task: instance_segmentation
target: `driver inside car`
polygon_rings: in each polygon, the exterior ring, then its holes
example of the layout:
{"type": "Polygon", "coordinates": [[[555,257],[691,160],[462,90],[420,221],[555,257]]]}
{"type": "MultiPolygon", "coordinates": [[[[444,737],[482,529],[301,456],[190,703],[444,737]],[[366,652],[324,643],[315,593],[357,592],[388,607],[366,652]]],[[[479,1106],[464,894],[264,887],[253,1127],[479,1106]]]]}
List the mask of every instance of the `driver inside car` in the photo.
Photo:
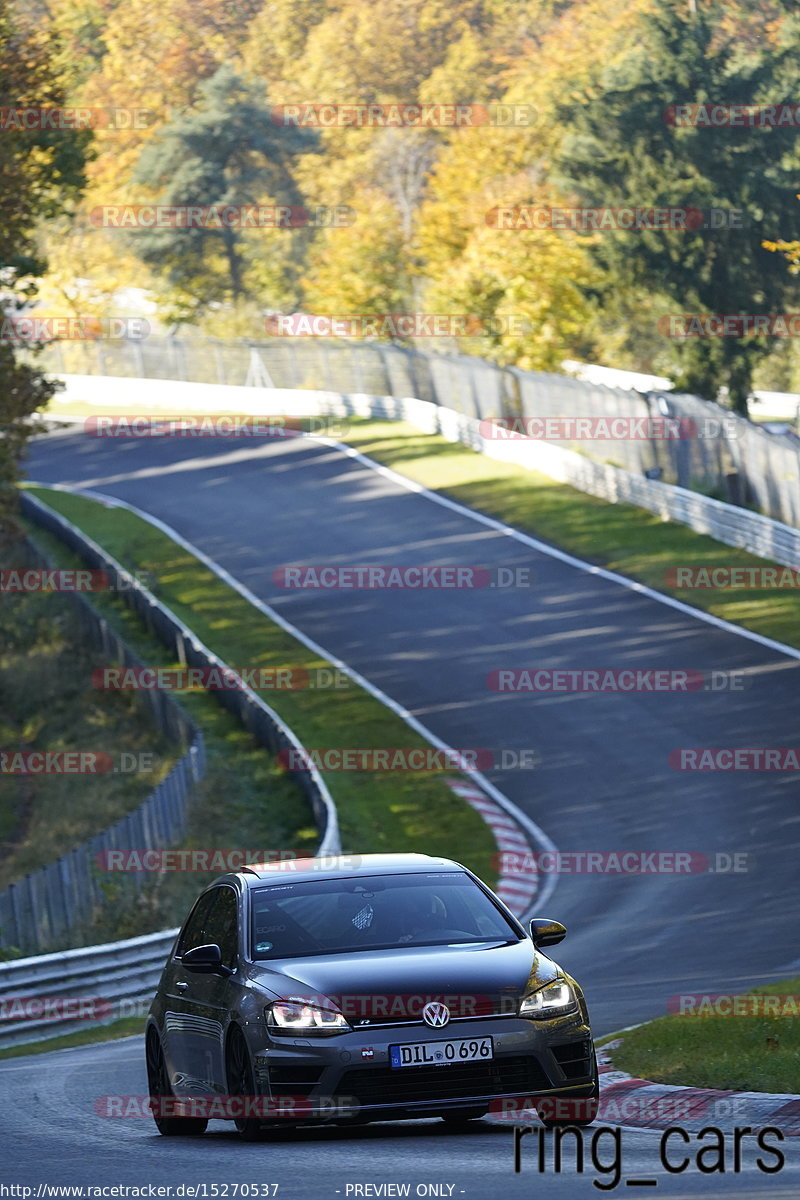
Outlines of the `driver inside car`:
{"type": "Polygon", "coordinates": [[[441,898],[431,893],[415,893],[412,889],[404,901],[401,918],[401,927],[403,931],[397,939],[398,944],[408,943],[424,934],[435,934],[444,930],[447,926],[447,911],[441,898]]]}

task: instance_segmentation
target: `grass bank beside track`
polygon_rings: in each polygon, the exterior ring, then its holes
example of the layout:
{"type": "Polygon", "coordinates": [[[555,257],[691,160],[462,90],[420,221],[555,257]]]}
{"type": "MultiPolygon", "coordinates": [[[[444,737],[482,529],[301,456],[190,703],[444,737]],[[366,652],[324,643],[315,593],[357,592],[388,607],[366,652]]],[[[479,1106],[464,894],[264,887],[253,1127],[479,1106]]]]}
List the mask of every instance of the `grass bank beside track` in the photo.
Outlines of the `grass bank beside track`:
{"type": "MultiPolygon", "coordinates": [[[[264,668],[270,671],[333,669],[255,608],[192,555],[150,524],[123,508],[111,508],[85,497],[34,487],[33,493],[65,516],[139,577],[221,659],[238,671],[264,668]]],[[[491,884],[497,879],[491,861],[496,848],[492,833],[477,813],[450,791],[441,772],[386,772],[322,771],[337,807],[343,848],[350,852],[422,851],[460,859],[491,884]]],[[[330,689],[267,689],[259,691],[306,747],[384,747],[425,748],[427,743],[390,710],[358,686],[345,679],[346,687],[330,689]]],[[[176,668],[179,664],[157,657],[150,638],[146,655],[140,650],[141,624],[118,598],[98,592],[91,598],[146,661],[176,668]]],[[[29,523],[29,532],[53,554],[72,562],[70,554],[55,538],[47,537],[29,523]]],[[[193,702],[217,703],[206,692],[184,692],[178,697],[194,718],[193,702]]],[[[280,824],[272,841],[262,839],[259,845],[280,847],[287,844],[280,824]]],[[[204,843],[213,846],[236,846],[229,832],[223,839],[204,843]]],[[[228,766],[229,777],[235,777],[237,766],[228,766]]]]}
{"type": "MultiPolygon", "coordinates": [[[[40,593],[7,592],[0,603],[0,748],[11,758],[0,773],[0,889],[65,852],[141,804],[177,761],[183,751],[160,732],[149,713],[138,708],[131,693],[105,697],[86,688],[83,683],[104,660],[86,639],[70,597],[40,593]],[[77,754],[86,755],[85,763],[103,768],[97,773],[23,773],[13,759],[14,754],[77,754]]],[[[12,566],[12,550],[5,545],[0,556],[1,567],[12,566]]]]}
{"type": "MultiPolygon", "coordinates": [[[[75,660],[74,652],[63,672],[50,663],[48,690],[29,677],[24,693],[13,702],[16,709],[30,705],[47,731],[52,721],[54,690],[67,692],[72,717],[87,724],[71,731],[66,747],[85,744],[118,752],[135,748],[153,753],[153,772],[103,776],[50,776],[34,781],[56,811],[48,828],[38,821],[15,854],[6,856],[0,878],[4,884],[53,860],[140,804],[181,754],[181,749],[159,737],[157,730],[133,709],[134,693],[95,691],[91,684],[91,670],[106,665],[98,653],[75,660]],[[128,788],[116,803],[119,779],[128,788]],[[126,723],[112,717],[121,709],[126,723]]],[[[175,696],[204,734],[207,764],[206,775],[198,785],[188,809],[187,832],[181,848],[267,849],[287,847],[312,854],[319,840],[310,805],[301,789],[210,694],[199,689],[175,696]]],[[[97,877],[105,900],[91,922],[74,930],[57,950],[126,938],[178,925],[198,891],[220,871],[155,874],[136,894],[122,875],[98,870],[97,877]]],[[[176,667],[165,647],[117,597],[99,591],[87,597],[146,664],[157,667],[176,667]]],[[[58,566],[79,567],[81,562],[57,539],[24,521],[29,536],[58,566]]],[[[24,600],[69,613],[70,599],[56,594],[38,594],[24,600]]],[[[0,951],[0,958],[19,956],[0,951]]]]}
{"type": "Polygon", "coordinates": [[[45,1040],[10,1047],[0,1050],[0,1061],[6,1059],[48,1053],[54,1051],[115,1040],[135,1036],[143,1036],[145,1028],[145,1018],[140,1016],[123,1018],[105,1025],[79,1030],[69,1034],[45,1040]]]}
{"type": "Polygon", "coordinates": [[[424,434],[408,423],[347,418],[351,424],[345,439],[348,445],[425,487],[499,520],[585,560],[638,581],[698,609],[794,647],[800,647],[800,590],[730,589],[677,589],[666,584],[664,572],[673,567],[763,567],[767,561],[625,503],[613,504],[561,484],[540,473],[489,458],[458,443],[452,443],[437,435],[424,434]]]}
{"type": "Polygon", "coordinates": [[[714,1012],[715,1001],[712,995],[706,1004],[700,999],[695,1012],[665,1016],[621,1034],[621,1045],[612,1051],[614,1068],[653,1082],[679,1086],[786,1094],[800,1094],[800,977],[755,988],[747,996],[778,997],[772,1004],[749,1000],[741,1002],[756,1009],[752,1016],[714,1012]]]}

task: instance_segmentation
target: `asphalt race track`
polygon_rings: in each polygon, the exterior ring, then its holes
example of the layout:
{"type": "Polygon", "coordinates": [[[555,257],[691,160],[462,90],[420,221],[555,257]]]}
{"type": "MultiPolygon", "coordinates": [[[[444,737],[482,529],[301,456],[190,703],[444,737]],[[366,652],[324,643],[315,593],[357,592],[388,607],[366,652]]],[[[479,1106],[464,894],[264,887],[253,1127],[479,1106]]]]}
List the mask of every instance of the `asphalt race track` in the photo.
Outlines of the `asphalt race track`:
{"type": "MultiPolygon", "coordinates": [[[[94,1113],[97,1097],[110,1094],[143,1096],[146,1086],[140,1038],[58,1052],[42,1057],[0,1063],[0,1092],[3,1102],[3,1145],[0,1155],[1,1178],[33,1189],[31,1196],[58,1196],[57,1191],[37,1193],[38,1185],[171,1186],[171,1196],[181,1198],[180,1185],[207,1185],[206,1196],[234,1196],[233,1185],[277,1183],[279,1200],[346,1200],[348,1186],[410,1184],[410,1194],[478,1200],[545,1195],[561,1200],[602,1195],[594,1180],[617,1195],[655,1194],[653,1187],[627,1185],[626,1180],[657,1179],[657,1194],[681,1200],[724,1193],[765,1200],[796,1200],[800,1174],[800,1138],[784,1142],[785,1165],[778,1174],[764,1174],[755,1163],[760,1154],[754,1137],[743,1140],[741,1173],[732,1174],[732,1135],[726,1136],[727,1172],[705,1175],[696,1169],[697,1138],[687,1147],[674,1139],[665,1152],[674,1167],[689,1155],[689,1164],[681,1174],[670,1175],[660,1168],[660,1132],[622,1129],[618,1153],[608,1126],[595,1126],[583,1133],[583,1174],[576,1172],[574,1143],[564,1141],[561,1173],[553,1172],[553,1136],[545,1134],[545,1172],[538,1173],[537,1132],[521,1142],[521,1173],[514,1174],[513,1132],[507,1126],[481,1121],[463,1132],[437,1120],[368,1126],[361,1129],[328,1128],[279,1133],[265,1143],[243,1144],[228,1123],[214,1122],[200,1139],[161,1138],[149,1118],[107,1119],[94,1113]],[[416,1192],[419,1185],[438,1185],[440,1192],[416,1192]],[[608,1169],[618,1162],[619,1174],[608,1169]]],[[[764,1154],[764,1164],[773,1168],[777,1160],[764,1154]]],[[[360,1196],[381,1196],[373,1190],[360,1196]]]]}
{"type": "MultiPolygon", "coordinates": [[[[296,626],[371,680],[452,746],[535,752],[536,768],[487,770],[491,780],[542,827],[561,851],[659,850],[748,855],[746,872],[682,875],[561,875],[545,915],[565,921],[570,933],[556,957],[584,983],[597,1035],[664,1013],[677,993],[738,991],[800,970],[794,904],[800,821],[797,778],[780,772],[677,772],[667,763],[670,752],[681,747],[797,746],[799,661],[547,556],[409,491],[332,448],[307,440],[257,445],[165,439],[107,442],[63,431],[35,440],[27,472],[34,480],[93,488],[133,503],[170,524],[296,626]],[[511,668],[633,668],[737,672],[742,691],[618,695],[500,694],[486,687],[489,671],[511,668]],[[276,568],[299,563],[529,568],[532,586],[451,590],[285,591],[272,582],[276,568]]],[[[0,1063],[4,1118],[3,1176],[20,1183],[281,1183],[278,1195],[315,1198],[382,1193],[347,1191],[347,1185],[401,1183],[442,1186],[429,1195],[527,1195],[544,1186],[552,1196],[594,1195],[614,1177],[591,1169],[592,1130],[584,1132],[585,1170],[537,1173],[531,1136],[523,1146],[523,1171],[514,1176],[511,1131],[485,1122],[461,1134],[436,1121],[280,1135],[268,1145],[244,1146],[224,1124],[194,1144],[159,1138],[147,1120],[105,1120],[92,1111],[97,1095],[144,1092],[141,1046],[132,1040],[0,1063]]],[[[775,1176],[757,1170],[754,1150],[741,1173],[666,1175],[658,1166],[658,1132],[623,1130],[626,1179],[658,1178],[659,1192],[684,1197],[734,1191],[751,1196],[797,1196],[798,1139],[790,1140],[786,1166],[775,1176]]]]}

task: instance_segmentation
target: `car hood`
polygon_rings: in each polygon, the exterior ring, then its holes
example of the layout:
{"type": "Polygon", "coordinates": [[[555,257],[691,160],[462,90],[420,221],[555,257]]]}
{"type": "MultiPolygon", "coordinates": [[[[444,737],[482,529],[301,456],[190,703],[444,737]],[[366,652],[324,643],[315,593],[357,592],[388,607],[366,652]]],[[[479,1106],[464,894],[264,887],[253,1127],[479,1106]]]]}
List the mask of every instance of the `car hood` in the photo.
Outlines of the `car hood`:
{"type": "Polygon", "coordinates": [[[450,1004],[458,997],[461,1016],[498,1011],[497,998],[518,998],[557,977],[560,971],[554,962],[535,950],[530,939],[508,944],[488,943],[456,947],[410,947],[298,958],[272,963],[253,964],[250,982],[275,998],[301,997],[323,1003],[326,996],[348,1016],[364,1016],[368,1018],[416,1016],[421,1002],[439,998],[450,1004]]]}

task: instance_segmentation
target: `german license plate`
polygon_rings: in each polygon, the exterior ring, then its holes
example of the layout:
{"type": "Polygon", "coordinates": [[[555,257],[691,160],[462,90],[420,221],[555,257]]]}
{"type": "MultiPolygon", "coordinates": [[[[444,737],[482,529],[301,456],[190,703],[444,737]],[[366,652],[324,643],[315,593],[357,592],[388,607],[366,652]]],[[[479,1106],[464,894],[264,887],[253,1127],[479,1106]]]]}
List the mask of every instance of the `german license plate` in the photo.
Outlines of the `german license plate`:
{"type": "Polygon", "coordinates": [[[453,1065],[460,1062],[487,1061],[493,1059],[493,1042],[491,1037],[473,1038],[389,1046],[390,1060],[392,1068],[453,1065]]]}

